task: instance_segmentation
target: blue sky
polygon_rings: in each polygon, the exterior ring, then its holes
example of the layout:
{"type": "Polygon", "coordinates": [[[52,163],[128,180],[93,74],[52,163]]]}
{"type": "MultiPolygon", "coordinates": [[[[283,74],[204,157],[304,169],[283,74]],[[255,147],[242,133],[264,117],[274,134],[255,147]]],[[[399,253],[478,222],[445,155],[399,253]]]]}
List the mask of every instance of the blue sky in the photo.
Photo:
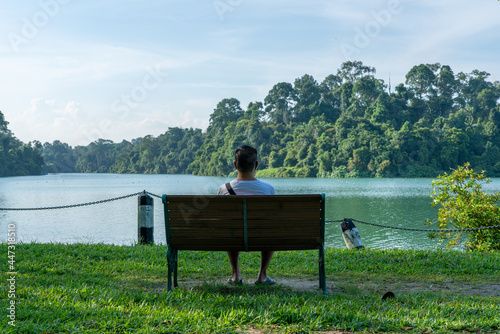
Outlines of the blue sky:
{"type": "Polygon", "coordinates": [[[358,60],[377,69],[376,77],[396,85],[404,82],[405,75],[414,65],[437,62],[450,66],[455,73],[483,70],[491,74],[490,81],[500,80],[500,2],[495,0],[389,0],[311,1],[283,0],[270,1],[254,0],[163,1],[111,0],[25,0],[21,1],[3,1],[0,11],[0,107],[16,137],[25,142],[38,140],[42,142],[60,140],[74,146],[87,144],[101,137],[118,142],[148,135],[158,136],[174,126],[206,129],[210,115],[218,102],[225,98],[237,98],[245,109],[249,102],[262,101],[275,83],[292,81],[305,74],[311,74],[319,83],[330,74],[334,74],[344,61],[358,60]]]}

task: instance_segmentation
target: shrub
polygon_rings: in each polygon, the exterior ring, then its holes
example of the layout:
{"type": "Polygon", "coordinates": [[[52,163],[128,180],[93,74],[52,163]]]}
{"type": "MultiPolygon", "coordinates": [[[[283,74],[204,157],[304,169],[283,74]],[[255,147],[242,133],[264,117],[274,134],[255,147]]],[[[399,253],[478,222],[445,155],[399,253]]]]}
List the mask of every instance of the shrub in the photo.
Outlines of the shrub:
{"type": "MultiPolygon", "coordinates": [[[[433,190],[431,196],[433,198],[432,207],[440,206],[437,221],[441,232],[428,235],[432,238],[440,238],[448,241],[447,246],[452,247],[460,244],[462,232],[456,233],[444,231],[444,229],[459,229],[474,228],[500,225],[500,211],[498,205],[500,198],[500,193],[486,194],[482,188],[482,183],[489,183],[490,179],[484,176],[485,170],[479,174],[474,172],[467,162],[464,166],[460,166],[450,174],[445,173],[432,182],[433,190]]],[[[468,237],[464,244],[465,248],[470,251],[475,250],[481,251],[500,250],[500,228],[493,228],[468,232],[468,237]]]]}

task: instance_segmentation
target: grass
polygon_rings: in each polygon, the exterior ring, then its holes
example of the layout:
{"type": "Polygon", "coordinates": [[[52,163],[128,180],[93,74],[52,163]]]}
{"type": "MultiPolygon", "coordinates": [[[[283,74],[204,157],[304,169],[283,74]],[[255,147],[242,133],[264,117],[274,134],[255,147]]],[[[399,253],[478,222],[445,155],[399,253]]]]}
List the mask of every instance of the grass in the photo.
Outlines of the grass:
{"type": "Polygon", "coordinates": [[[335,330],[358,332],[443,333],[500,332],[500,289],[500,276],[500,253],[466,253],[454,251],[437,251],[370,250],[356,251],[326,249],[327,284],[331,289],[329,295],[322,295],[317,287],[317,251],[277,252],[273,258],[269,274],[280,282],[297,281],[310,288],[296,289],[293,284],[265,288],[247,284],[256,278],[259,261],[259,253],[243,253],[241,257],[242,274],[248,283],[241,286],[229,286],[223,283],[231,271],[226,256],[223,252],[179,252],[179,287],[168,294],[166,290],[166,246],[117,246],[101,244],[18,244],[15,251],[16,297],[15,328],[8,324],[9,284],[4,284],[8,278],[7,245],[2,243],[0,250],[5,259],[0,267],[2,272],[0,333],[305,333],[335,330]],[[395,293],[395,298],[382,301],[381,296],[389,289],[395,293]],[[480,289],[481,293],[471,293],[471,287],[480,289]],[[469,287],[466,294],[456,287],[469,287]]]}

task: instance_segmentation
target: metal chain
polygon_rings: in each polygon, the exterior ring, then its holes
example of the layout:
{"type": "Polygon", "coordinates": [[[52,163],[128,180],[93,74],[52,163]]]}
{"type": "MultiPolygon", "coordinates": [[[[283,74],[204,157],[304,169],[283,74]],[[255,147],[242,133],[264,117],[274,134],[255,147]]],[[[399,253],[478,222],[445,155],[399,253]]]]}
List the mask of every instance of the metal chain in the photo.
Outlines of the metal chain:
{"type": "Polygon", "coordinates": [[[27,211],[48,210],[62,209],[78,207],[87,206],[115,201],[143,194],[147,194],[157,198],[162,199],[162,196],[144,190],[144,191],[127,195],[122,196],[109,199],[91,202],[61,206],[46,207],[30,208],[0,208],[0,211],[27,211]]]}
{"type": "Polygon", "coordinates": [[[154,197],[156,197],[160,199],[162,199],[162,196],[154,194],[150,192],[144,191],[143,193],[150,195],[154,197]]]}
{"type": "MultiPolygon", "coordinates": [[[[385,228],[404,230],[410,231],[429,232],[465,232],[483,230],[489,229],[500,228],[500,225],[481,227],[474,228],[458,229],[424,229],[408,228],[391,226],[378,224],[362,221],[356,219],[346,218],[359,223],[375,226],[385,228]]],[[[345,220],[343,220],[327,220],[324,222],[341,222],[345,220]]]]}
{"type": "MultiPolygon", "coordinates": [[[[97,201],[78,204],[69,205],[61,206],[45,207],[31,208],[0,208],[0,211],[26,211],[49,210],[62,209],[78,207],[87,206],[105,203],[119,200],[143,194],[147,194],[160,199],[163,197],[145,190],[144,191],[127,195],[122,196],[104,200],[97,201]]],[[[379,224],[372,223],[359,220],[355,219],[350,220],[360,223],[379,227],[411,231],[430,232],[464,232],[482,230],[489,229],[500,228],[500,225],[474,228],[458,229],[421,229],[398,227],[379,224]]],[[[339,220],[327,220],[324,222],[341,222],[345,219],[341,219],[339,220]]]]}
{"type": "Polygon", "coordinates": [[[141,192],[140,192],[128,195],[113,198],[104,200],[97,201],[78,204],[69,205],[61,206],[48,207],[28,208],[0,208],[0,211],[27,211],[48,210],[63,209],[70,208],[86,206],[104,203],[115,201],[131,197],[140,195],[145,193],[145,191],[141,192]]]}

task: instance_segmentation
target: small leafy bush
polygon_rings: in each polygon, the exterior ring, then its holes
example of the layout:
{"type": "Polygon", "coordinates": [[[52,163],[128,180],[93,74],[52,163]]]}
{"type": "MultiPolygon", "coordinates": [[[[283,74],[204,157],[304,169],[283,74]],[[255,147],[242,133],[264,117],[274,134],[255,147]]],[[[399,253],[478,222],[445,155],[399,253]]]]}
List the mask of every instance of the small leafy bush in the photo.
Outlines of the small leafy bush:
{"type": "MultiPolygon", "coordinates": [[[[482,190],[482,183],[489,183],[490,179],[485,177],[484,172],[475,173],[468,162],[464,165],[459,167],[450,174],[445,173],[432,182],[433,190],[431,196],[433,198],[432,207],[439,207],[437,222],[441,232],[429,234],[429,237],[447,240],[447,247],[453,247],[461,244],[461,237],[463,232],[456,233],[444,231],[444,229],[459,229],[474,228],[500,225],[500,212],[498,204],[500,199],[500,193],[488,194],[482,190]]],[[[492,228],[468,232],[468,237],[464,244],[465,248],[470,251],[483,251],[500,250],[500,228],[492,228]]]]}

